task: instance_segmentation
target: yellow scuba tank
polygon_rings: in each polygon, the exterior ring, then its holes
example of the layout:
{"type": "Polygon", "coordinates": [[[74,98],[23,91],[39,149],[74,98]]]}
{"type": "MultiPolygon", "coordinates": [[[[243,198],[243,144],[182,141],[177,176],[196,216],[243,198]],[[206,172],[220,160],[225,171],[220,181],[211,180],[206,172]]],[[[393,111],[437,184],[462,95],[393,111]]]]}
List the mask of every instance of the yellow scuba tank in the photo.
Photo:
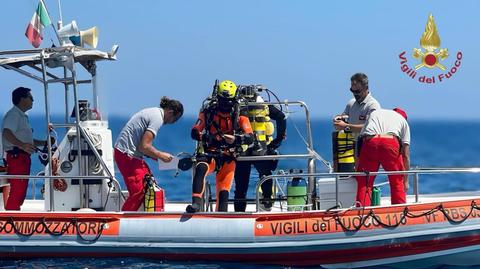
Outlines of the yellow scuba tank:
{"type": "Polygon", "coordinates": [[[265,124],[266,129],[267,145],[273,140],[273,136],[275,129],[274,124],[270,121],[270,117],[268,116],[266,117],[267,121],[265,124]]]}
{"type": "Polygon", "coordinates": [[[270,121],[268,105],[260,105],[262,106],[248,107],[248,111],[247,111],[251,126],[256,138],[255,144],[252,149],[252,155],[263,155],[266,153],[267,145],[273,140],[272,136],[274,132],[274,124],[270,121]]]}
{"type": "Polygon", "coordinates": [[[334,171],[339,172],[351,172],[355,171],[355,139],[353,133],[341,130],[342,131],[336,131],[332,133],[332,147],[333,151],[334,171]]]}
{"type": "Polygon", "coordinates": [[[266,130],[267,130],[266,123],[270,119],[268,116],[268,106],[265,105],[260,108],[257,107],[253,108],[249,108],[248,113],[249,118],[251,125],[251,126],[257,137],[258,142],[259,141],[267,141],[267,137],[266,130]]]}
{"type": "Polygon", "coordinates": [[[165,198],[164,190],[159,187],[156,182],[153,176],[147,174],[145,177],[145,185],[144,194],[145,192],[144,201],[144,208],[145,212],[164,212],[165,198]]]}

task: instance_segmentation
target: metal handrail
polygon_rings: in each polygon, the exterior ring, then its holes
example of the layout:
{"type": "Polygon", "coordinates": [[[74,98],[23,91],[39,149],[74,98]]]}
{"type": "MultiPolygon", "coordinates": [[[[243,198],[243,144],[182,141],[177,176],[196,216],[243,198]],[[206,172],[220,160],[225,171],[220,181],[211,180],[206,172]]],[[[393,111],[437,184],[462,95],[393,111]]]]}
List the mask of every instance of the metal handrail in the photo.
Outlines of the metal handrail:
{"type": "MultiPolygon", "coordinates": [[[[47,83],[51,84],[54,83],[58,83],[73,84],[73,78],[58,78],[56,79],[51,79],[47,80],[47,83]]],[[[89,80],[79,80],[75,83],[80,84],[89,84],[93,81],[89,80]]]]}
{"type": "MultiPolygon", "coordinates": [[[[307,158],[307,168],[309,173],[316,171],[316,166],[315,162],[316,158],[313,147],[313,139],[311,127],[310,112],[305,102],[301,101],[287,101],[281,102],[246,102],[245,105],[253,105],[251,106],[260,105],[296,105],[304,108],[305,114],[305,120],[307,136],[306,139],[306,144],[308,153],[304,154],[281,155],[275,156],[271,155],[261,156],[242,156],[237,158],[238,161],[246,161],[267,160],[271,160],[301,158],[307,158]]],[[[308,177],[308,186],[307,191],[308,199],[307,203],[312,203],[312,199],[314,195],[315,185],[315,181],[314,177],[308,177]]]]}
{"type": "Polygon", "coordinates": [[[103,170],[107,173],[108,177],[112,179],[114,178],[114,176],[108,168],[107,166],[101,157],[98,151],[94,145],[90,138],[87,134],[83,126],[79,125],[79,129],[83,137],[99,162],[102,166],[103,170]]]}
{"type": "Polygon", "coordinates": [[[2,174],[1,173],[0,178],[4,178],[11,179],[9,178],[27,179],[33,178],[38,179],[47,178],[56,179],[78,179],[80,178],[88,180],[97,179],[110,179],[110,177],[108,176],[61,176],[33,175],[16,175],[2,174]]]}
{"type": "Polygon", "coordinates": [[[414,175],[414,187],[415,202],[419,202],[419,186],[418,182],[420,174],[438,174],[473,173],[480,173],[480,167],[471,167],[469,168],[417,168],[412,170],[392,171],[364,172],[344,172],[322,173],[287,174],[263,176],[257,183],[255,189],[256,196],[255,199],[257,212],[259,211],[260,201],[260,194],[259,190],[262,184],[268,180],[272,180],[276,178],[302,178],[311,177],[315,178],[324,177],[335,177],[336,191],[336,205],[339,206],[338,180],[341,177],[385,175],[414,175]]]}
{"type": "Polygon", "coordinates": [[[305,102],[301,101],[286,101],[282,102],[250,102],[242,103],[242,105],[250,106],[271,105],[297,105],[304,108],[306,115],[306,123],[307,139],[306,137],[307,145],[307,152],[309,153],[303,154],[281,155],[274,155],[252,156],[241,156],[237,157],[237,161],[245,161],[268,160],[272,160],[294,158],[315,158],[313,151],[313,138],[311,128],[310,113],[308,107],[305,102]]]}
{"type": "Polygon", "coordinates": [[[237,157],[236,161],[252,161],[271,160],[292,159],[299,159],[312,158],[316,157],[312,154],[286,154],[284,155],[273,155],[253,156],[241,156],[237,157]]]}
{"type": "Polygon", "coordinates": [[[105,176],[63,176],[35,175],[14,175],[0,174],[0,179],[4,178],[7,179],[13,178],[26,179],[36,179],[34,180],[41,179],[45,180],[60,179],[79,179],[81,178],[82,180],[91,181],[101,179],[110,179],[113,184],[114,184],[115,188],[118,193],[119,201],[118,206],[119,204],[119,208],[118,212],[121,209],[120,204],[122,196],[120,184],[116,178],[115,177],[105,176]]]}

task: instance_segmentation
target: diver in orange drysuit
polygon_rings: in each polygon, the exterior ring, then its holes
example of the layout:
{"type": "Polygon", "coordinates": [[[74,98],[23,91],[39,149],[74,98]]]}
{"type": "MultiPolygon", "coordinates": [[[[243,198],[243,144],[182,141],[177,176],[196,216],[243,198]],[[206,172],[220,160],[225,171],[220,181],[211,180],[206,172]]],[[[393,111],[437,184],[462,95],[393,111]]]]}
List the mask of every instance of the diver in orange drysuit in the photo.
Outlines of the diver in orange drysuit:
{"type": "Polygon", "coordinates": [[[248,145],[253,143],[253,132],[248,117],[242,116],[236,111],[236,94],[237,86],[231,81],[222,81],[216,88],[213,99],[207,107],[203,108],[199,115],[197,122],[193,127],[191,134],[192,138],[200,142],[200,146],[196,154],[196,159],[194,167],[192,190],[192,204],[187,206],[186,211],[189,213],[194,213],[203,210],[203,197],[205,185],[205,177],[214,171],[217,171],[216,180],[216,211],[226,212],[228,208],[228,203],[229,193],[232,183],[236,164],[235,157],[237,149],[242,145],[248,145]]]}

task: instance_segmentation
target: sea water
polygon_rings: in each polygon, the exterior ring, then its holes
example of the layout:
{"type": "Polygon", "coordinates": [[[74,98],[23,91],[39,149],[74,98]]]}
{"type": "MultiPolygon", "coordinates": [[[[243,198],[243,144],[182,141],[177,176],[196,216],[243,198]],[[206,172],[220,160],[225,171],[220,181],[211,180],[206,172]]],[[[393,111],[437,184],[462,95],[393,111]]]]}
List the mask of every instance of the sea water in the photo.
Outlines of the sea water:
{"type": "MultiPolygon", "coordinates": [[[[480,122],[458,121],[411,120],[410,124],[411,132],[411,167],[480,167],[480,139],[478,135],[480,131],[480,122]]],[[[0,261],[0,268],[161,268],[283,268],[272,266],[259,266],[247,264],[233,263],[175,262],[130,258],[96,259],[83,258],[79,259],[52,259],[14,260],[0,261]]],[[[196,119],[192,117],[185,117],[172,125],[166,125],[161,128],[154,142],[156,147],[160,150],[176,154],[182,152],[193,153],[195,145],[194,141],[190,138],[190,130],[196,119]]],[[[452,174],[454,175],[420,175],[420,194],[433,193],[480,190],[480,182],[477,175],[472,175],[452,174]]],[[[166,171],[160,172],[156,169],[157,165],[152,159],[147,161],[161,187],[165,189],[167,201],[189,201],[191,196],[191,171],[181,172],[175,176],[175,171],[166,171]]],[[[287,122],[287,138],[283,143],[280,149],[282,154],[297,154],[306,153],[306,126],[303,120],[290,118],[287,122]]],[[[315,119],[311,124],[314,148],[317,153],[328,161],[332,160],[331,138],[332,126],[330,119],[315,119]]],[[[129,118],[115,117],[109,117],[109,124],[114,141],[129,118]]],[[[34,129],[34,137],[42,140],[45,135],[44,118],[34,116],[29,119],[34,129]]],[[[281,160],[278,169],[287,170],[291,168],[305,169],[307,165],[306,160],[281,160]]],[[[253,198],[256,178],[253,168],[249,187],[248,198],[253,198]]],[[[32,173],[41,171],[43,167],[34,155],[32,166],[32,173]]],[[[322,162],[316,161],[317,170],[323,172],[327,171],[322,162]]],[[[40,192],[43,182],[36,181],[37,190],[35,195],[40,198],[40,192]]],[[[382,187],[382,194],[389,194],[388,184],[382,187]]],[[[378,177],[375,183],[386,181],[385,177],[378,177]]],[[[125,189],[121,175],[117,173],[117,177],[125,189]]],[[[211,184],[215,181],[213,177],[209,177],[211,184]]],[[[445,268],[465,268],[463,267],[441,267],[445,268]]],[[[60,135],[65,131],[57,130],[60,135]]],[[[31,187],[28,194],[31,199],[31,187]]],[[[59,117],[54,118],[58,123],[59,117]]]]}

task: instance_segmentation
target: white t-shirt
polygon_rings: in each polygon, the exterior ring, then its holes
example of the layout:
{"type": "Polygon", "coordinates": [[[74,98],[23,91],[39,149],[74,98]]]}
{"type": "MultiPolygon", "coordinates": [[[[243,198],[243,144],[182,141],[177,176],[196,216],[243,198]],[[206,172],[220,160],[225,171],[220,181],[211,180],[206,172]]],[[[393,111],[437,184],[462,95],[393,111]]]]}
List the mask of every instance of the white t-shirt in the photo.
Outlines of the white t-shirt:
{"type": "Polygon", "coordinates": [[[367,121],[364,126],[359,135],[394,135],[400,138],[403,144],[410,144],[410,131],[409,126],[406,120],[401,115],[396,112],[392,110],[380,109],[372,112],[367,119],[367,121]]]}
{"type": "Polygon", "coordinates": [[[137,149],[146,130],[150,131],[156,136],[158,131],[163,124],[163,118],[164,112],[162,108],[157,107],[153,107],[144,109],[138,112],[129,120],[120,133],[115,143],[115,148],[122,152],[134,157],[141,158],[145,155],[137,149]]]}
{"type": "MultiPolygon", "coordinates": [[[[29,143],[33,144],[33,132],[31,127],[29,121],[27,114],[25,113],[16,106],[13,106],[5,115],[3,119],[2,126],[2,134],[4,129],[9,129],[15,136],[19,140],[24,143],[29,143]]],[[[12,150],[14,145],[6,140],[2,135],[2,139],[3,147],[5,151],[12,150]]]]}

